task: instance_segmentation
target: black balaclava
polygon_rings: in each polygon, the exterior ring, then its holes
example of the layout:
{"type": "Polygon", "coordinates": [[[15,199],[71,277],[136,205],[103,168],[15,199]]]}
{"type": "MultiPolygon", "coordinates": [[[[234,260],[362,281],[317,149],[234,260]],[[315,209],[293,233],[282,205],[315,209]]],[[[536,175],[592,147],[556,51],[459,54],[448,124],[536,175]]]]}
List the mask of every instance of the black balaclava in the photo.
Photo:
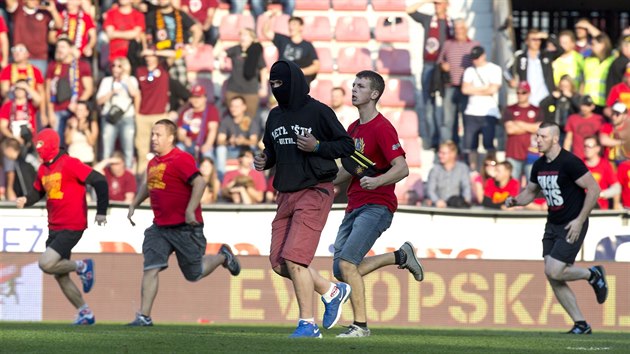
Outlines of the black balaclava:
{"type": "Polygon", "coordinates": [[[291,95],[291,72],[290,68],[288,64],[284,62],[276,62],[272,67],[270,73],[270,80],[281,80],[283,84],[279,87],[275,88],[272,87],[272,92],[277,101],[279,105],[283,106],[287,106],[289,103],[291,95]]]}

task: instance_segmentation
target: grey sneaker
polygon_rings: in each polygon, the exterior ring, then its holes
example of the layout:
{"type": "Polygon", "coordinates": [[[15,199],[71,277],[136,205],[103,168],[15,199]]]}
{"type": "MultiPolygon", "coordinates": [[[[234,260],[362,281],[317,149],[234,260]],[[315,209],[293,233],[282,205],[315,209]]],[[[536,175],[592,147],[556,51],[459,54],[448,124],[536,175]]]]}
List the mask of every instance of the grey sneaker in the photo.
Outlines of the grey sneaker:
{"type": "Polygon", "coordinates": [[[418,281],[422,281],[424,277],[424,273],[423,268],[421,264],[417,258],[415,254],[414,248],[411,242],[407,241],[400,247],[399,251],[403,252],[407,255],[405,262],[397,268],[404,269],[408,269],[409,272],[413,274],[414,278],[418,281]]]}
{"type": "Polygon", "coordinates": [[[137,313],[135,320],[127,324],[127,326],[138,327],[149,326],[153,326],[153,323],[151,318],[140,314],[141,313],[137,313]]]}
{"type": "Polygon", "coordinates": [[[229,245],[224,244],[220,247],[219,254],[225,255],[225,260],[223,264],[223,267],[228,269],[233,276],[240,274],[241,269],[239,261],[233,253],[229,245]]]}
{"type": "Polygon", "coordinates": [[[364,329],[354,324],[351,324],[346,332],[337,335],[338,338],[362,337],[366,337],[370,336],[370,330],[366,328],[367,329],[364,329]]]}

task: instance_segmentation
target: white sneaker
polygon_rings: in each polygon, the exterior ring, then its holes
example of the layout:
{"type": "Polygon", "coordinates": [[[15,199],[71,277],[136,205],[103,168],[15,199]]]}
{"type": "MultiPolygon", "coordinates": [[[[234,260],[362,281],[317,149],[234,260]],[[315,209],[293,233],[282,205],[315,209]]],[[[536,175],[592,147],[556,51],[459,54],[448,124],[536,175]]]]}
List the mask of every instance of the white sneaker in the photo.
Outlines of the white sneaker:
{"type": "Polygon", "coordinates": [[[360,337],[366,337],[370,336],[370,330],[366,328],[364,329],[360,327],[353,324],[351,324],[348,328],[348,330],[344,333],[337,335],[338,338],[360,337]]]}

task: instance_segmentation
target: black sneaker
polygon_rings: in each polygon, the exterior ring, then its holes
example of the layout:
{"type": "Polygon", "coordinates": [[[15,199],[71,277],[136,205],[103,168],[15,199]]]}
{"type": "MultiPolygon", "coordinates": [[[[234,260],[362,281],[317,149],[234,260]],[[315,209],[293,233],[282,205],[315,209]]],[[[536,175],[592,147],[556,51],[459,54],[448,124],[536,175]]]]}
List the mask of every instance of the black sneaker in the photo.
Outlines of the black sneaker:
{"type": "Polygon", "coordinates": [[[583,326],[576,324],[574,324],[573,328],[569,331],[565,333],[570,334],[583,334],[587,335],[592,334],[592,330],[590,325],[588,324],[585,325],[587,326],[583,326]]]}
{"type": "Polygon", "coordinates": [[[223,244],[219,250],[219,254],[223,254],[225,256],[225,260],[223,264],[223,267],[228,269],[233,276],[240,274],[241,269],[239,261],[233,253],[229,245],[223,244]]]}
{"type": "Polygon", "coordinates": [[[603,266],[598,265],[590,268],[594,275],[593,279],[589,282],[593,288],[596,295],[597,301],[599,304],[603,304],[606,301],[608,293],[608,289],[603,266]]]}

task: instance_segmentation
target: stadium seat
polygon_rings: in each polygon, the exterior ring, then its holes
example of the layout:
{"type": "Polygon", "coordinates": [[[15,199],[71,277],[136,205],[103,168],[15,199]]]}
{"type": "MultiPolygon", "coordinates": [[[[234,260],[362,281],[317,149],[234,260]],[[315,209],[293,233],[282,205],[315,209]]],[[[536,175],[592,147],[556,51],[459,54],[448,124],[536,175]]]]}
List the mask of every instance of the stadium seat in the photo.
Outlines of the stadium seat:
{"type": "Polygon", "coordinates": [[[263,53],[267,69],[270,69],[273,64],[278,60],[279,54],[277,48],[273,45],[266,45],[268,46],[264,46],[263,53]]]}
{"type": "Polygon", "coordinates": [[[350,79],[347,79],[342,82],[339,86],[343,88],[346,92],[344,100],[344,104],[347,105],[351,106],[352,104],[352,85],[353,87],[354,78],[350,79]]]}
{"type": "Polygon", "coordinates": [[[366,42],[370,40],[370,28],[366,17],[342,16],[337,19],[335,30],[335,38],[337,41],[346,42],[350,41],[355,42],[366,42]]]}
{"type": "Polygon", "coordinates": [[[372,7],[375,12],[386,11],[400,11],[404,12],[406,9],[406,0],[371,0],[372,7]]]}
{"type": "Polygon", "coordinates": [[[239,41],[239,34],[240,29],[249,27],[250,28],[254,28],[254,20],[251,15],[235,14],[229,14],[222,17],[219,29],[220,35],[220,39],[223,41],[239,41]]]}
{"type": "Polygon", "coordinates": [[[405,110],[401,112],[400,117],[397,123],[396,127],[400,138],[418,138],[418,118],[417,113],[413,110],[405,110]]]}
{"type": "Polygon", "coordinates": [[[312,41],[328,41],[332,40],[332,35],[331,24],[329,18],[324,16],[308,16],[304,18],[304,23],[303,36],[305,40],[312,41]]]}
{"type": "Polygon", "coordinates": [[[417,137],[413,138],[398,138],[401,142],[403,149],[405,150],[407,163],[410,168],[417,167],[421,167],[421,157],[422,147],[421,140],[417,137]]]}
{"type": "MultiPolygon", "coordinates": [[[[288,23],[290,16],[285,14],[282,14],[275,16],[270,19],[271,23],[271,29],[276,33],[287,35],[289,34],[289,28],[288,23]]],[[[264,24],[268,21],[269,17],[268,13],[264,13],[260,15],[256,22],[256,33],[259,40],[262,41],[267,40],[263,34],[263,28],[264,24]]],[[[268,39],[271,40],[272,38],[268,39]]]]}
{"type": "Polygon", "coordinates": [[[408,202],[407,197],[407,192],[412,189],[417,182],[422,182],[422,178],[421,174],[417,173],[410,173],[406,178],[398,182],[395,187],[395,193],[399,202],[408,202]]]}
{"type": "Polygon", "coordinates": [[[411,108],[415,106],[416,103],[415,98],[415,86],[410,80],[391,78],[386,81],[386,88],[379,102],[382,106],[391,107],[407,107],[411,108]]]}
{"type": "Polygon", "coordinates": [[[334,10],[351,11],[364,11],[367,9],[367,5],[368,1],[366,0],[332,0],[332,7],[334,10]]]}
{"type": "Polygon", "coordinates": [[[213,71],[214,67],[214,63],[213,48],[211,45],[205,44],[192,51],[186,53],[185,58],[186,66],[188,71],[197,72],[209,72],[213,71]]]}
{"type": "Polygon", "coordinates": [[[320,66],[319,73],[332,73],[334,69],[332,56],[330,48],[324,47],[316,47],[316,51],[320,62],[320,66]]]}
{"type": "Polygon", "coordinates": [[[330,105],[331,101],[331,93],[333,86],[332,80],[324,80],[316,79],[311,82],[310,87],[310,96],[314,98],[327,105],[330,105]]]}
{"type": "Polygon", "coordinates": [[[395,75],[411,75],[410,55],[409,51],[405,49],[396,49],[391,47],[379,49],[376,65],[376,69],[380,74],[395,75]]]}
{"type": "Polygon", "coordinates": [[[337,69],[339,73],[347,73],[354,74],[362,70],[373,70],[373,65],[369,50],[367,48],[348,47],[344,48],[341,48],[337,56],[337,69]]]}
{"type": "Polygon", "coordinates": [[[329,10],[330,8],[330,1],[328,0],[296,0],[295,10],[329,10]]]}
{"type": "Polygon", "coordinates": [[[380,42],[409,42],[409,23],[407,17],[389,17],[383,16],[378,18],[375,30],[375,39],[380,42]]]}

